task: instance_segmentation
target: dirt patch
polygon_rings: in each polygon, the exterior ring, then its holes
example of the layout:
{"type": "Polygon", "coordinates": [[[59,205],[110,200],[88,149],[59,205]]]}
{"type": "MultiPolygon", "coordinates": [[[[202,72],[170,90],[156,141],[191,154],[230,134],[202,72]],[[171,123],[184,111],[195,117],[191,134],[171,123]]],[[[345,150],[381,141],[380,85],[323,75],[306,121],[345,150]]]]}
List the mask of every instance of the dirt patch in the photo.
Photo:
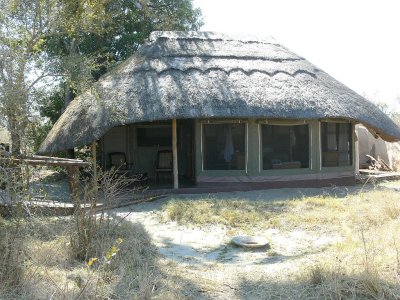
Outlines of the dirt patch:
{"type": "MultiPolygon", "coordinates": [[[[181,225],[174,221],[167,222],[163,221],[160,212],[162,208],[172,198],[167,198],[151,203],[145,203],[127,208],[116,210],[117,215],[133,222],[140,222],[144,227],[167,262],[174,263],[182,276],[186,278],[191,278],[205,288],[204,293],[215,298],[227,299],[237,294],[243,280],[247,278],[260,279],[266,277],[276,280],[286,280],[292,277],[311,261],[316,261],[329,254],[328,248],[341,241],[342,237],[338,234],[323,232],[312,232],[301,229],[292,229],[288,230],[272,228],[258,229],[257,235],[266,238],[270,243],[270,247],[261,249],[244,249],[231,244],[231,238],[237,233],[228,226],[215,224],[198,226],[186,225],[181,225]]],[[[220,200],[235,199],[246,199],[254,201],[291,200],[308,196],[324,195],[328,193],[340,196],[358,192],[360,188],[350,188],[344,189],[332,188],[330,189],[286,189],[262,191],[223,193],[211,195],[214,199],[220,200]]],[[[201,199],[205,195],[182,195],[179,199],[194,201],[201,199]]]]}

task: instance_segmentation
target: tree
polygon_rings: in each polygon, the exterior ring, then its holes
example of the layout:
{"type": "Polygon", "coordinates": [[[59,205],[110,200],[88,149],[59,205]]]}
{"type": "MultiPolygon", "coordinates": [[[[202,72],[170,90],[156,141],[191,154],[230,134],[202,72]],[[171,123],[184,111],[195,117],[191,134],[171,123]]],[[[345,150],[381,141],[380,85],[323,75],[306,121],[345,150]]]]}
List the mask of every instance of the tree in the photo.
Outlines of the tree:
{"type": "Polygon", "coordinates": [[[60,73],[65,73],[65,108],[76,94],[88,88],[91,82],[97,79],[111,67],[133,54],[144,42],[153,30],[198,30],[202,24],[200,11],[193,8],[192,0],[122,0],[118,1],[106,0],[93,1],[89,0],[59,0],[60,5],[57,19],[60,20],[57,29],[48,36],[45,45],[48,55],[57,58],[60,62],[60,73]]]}
{"type": "MultiPolygon", "coordinates": [[[[12,148],[13,154],[19,154],[34,102],[33,93],[42,79],[48,76],[60,76],[53,92],[58,94],[61,86],[65,107],[79,93],[86,89],[111,67],[133,54],[153,30],[197,30],[201,26],[200,11],[193,8],[192,0],[47,0],[0,0],[0,113],[5,116],[5,123],[11,134],[12,148]]],[[[54,100],[58,97],[49,97],[54,100]]]]}
{"type": "Polygon", "coordinates": [[[0,111],[1,115],[5,116],[5,123],[11,135],[12,151],[13,155],[20,155],[21,144],[24,137],[31,109],[31,94],[38,82],[47,75],[44,73],[37,73],[43,68],[44,58],[40,50],[44,42],[43,36],[48,33],[50,14],[54,6],[52,0],[0,0],[0,111]]]}

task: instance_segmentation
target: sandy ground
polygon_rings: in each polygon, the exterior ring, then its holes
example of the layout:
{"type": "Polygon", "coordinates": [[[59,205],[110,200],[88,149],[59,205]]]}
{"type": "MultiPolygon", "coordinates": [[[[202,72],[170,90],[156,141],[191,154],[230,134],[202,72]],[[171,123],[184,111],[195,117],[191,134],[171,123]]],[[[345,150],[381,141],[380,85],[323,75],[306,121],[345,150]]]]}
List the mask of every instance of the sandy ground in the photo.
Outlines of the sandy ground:
{"type": "MultiPolygon", "coordinates": [[[[305,232],[301,230],[283,231],[276,229],[268,229],[257,234],[270,240],[270,247],[257,250],[244,249],[230,244],[232,236],[228,228],[221,226],[188,227],[180,225],[175,222],[163,222],[160,216],[161,206],[171,198],[165,198],[149,203],[145,203],[115,210],[114,213],[132,222],[140,222],[149,233],[165,260],[176,265],[180,271],[182,278],[192,280],[196,285],[192,298],[204,297],[214,299],[252,299],[258,297],[242,294],[247,290],[241,287],[253,283],[256,288],[256,282],[265,278],[274,281],[289,281],[310,261],[316,261],[329,254],[324,251],[327,247],[339,241],[341,237],[330,234],[326,234],[305,232]]],[[[340,196],[356,192],[367,187],[358,186],[352,187],[313,189],[282,189],[246,192],[219,193],[205,196],[217,199],[222,199],[275,200],[293,199],[305,195],[317,195],[328,193],[340,196]]],[[[173,198],[185,199],[202,199],[205,195],[185,195],[173,198]]]]}

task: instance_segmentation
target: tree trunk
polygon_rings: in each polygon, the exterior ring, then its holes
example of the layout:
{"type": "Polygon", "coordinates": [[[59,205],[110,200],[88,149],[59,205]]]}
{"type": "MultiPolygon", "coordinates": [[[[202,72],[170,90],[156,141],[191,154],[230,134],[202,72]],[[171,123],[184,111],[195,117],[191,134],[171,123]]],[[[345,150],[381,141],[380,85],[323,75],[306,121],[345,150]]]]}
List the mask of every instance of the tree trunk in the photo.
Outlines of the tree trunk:
{"type": "MultiPolygon", "coordinates": [[[[73,94],[71,89],[69,85],[67,83],[65,90],[64,107],[64,112],[65,110],[69,104],[73,99],[73,94]]],[[[66,154],[67,158],[73,159],[77,158],[75,157],[75,153],[73,147],[72,149],[68,149],[66,150],[66,154]]]]}
{"type": "MultiPolygon", "coordinates": [[[[65,110],[69,104],[73,99],[73,93],[70,87],[67,82],[67,84],[65,90],[64,107],[64,112],[65,110]]],[[[73,147],[72,149],[68,149],[66,150],[66,154],[67,158],[73,159],[77,158],[75,157],[75,153],[73,147]]]]}
{"type": "Polygon", "coordinates": [[[11,152],[13,156],[20,156],[21,152],[21,134],[20,129],[18,125],[18,123],[15,117],[13,116],[9,116],[8,118],[9,122],[9,126],[11,142],[11,152]]]}
{"type": "Polygon", "coordinates": [[[64,112],[70,103],[74,98],[74,97],[73,93],[69,84],[67,82],[65,89],[64,106],[63,112],[64,112]]]}
{"type": "MultiPolygon", "coordinates": [[[[74,94],[70,85],[68,81],[67,82],[65,88],[64,106],[63,113],[74,98],[74,94]]],[[[69,54],[71,56],[75,54],[77,50],[76,41],[77,40],[73,39],[69,43],[65,42],[65,47],[66,47],[69,54]]],[[[72,149],[68,149],[66,150],[66,154],[67,158],[73,159],[77,158],[75,157],[75,153],[73,147],[72,149]]],[[[75,80],[72,78],[70,78],[70,82],[71,81],[75,80]]]]}

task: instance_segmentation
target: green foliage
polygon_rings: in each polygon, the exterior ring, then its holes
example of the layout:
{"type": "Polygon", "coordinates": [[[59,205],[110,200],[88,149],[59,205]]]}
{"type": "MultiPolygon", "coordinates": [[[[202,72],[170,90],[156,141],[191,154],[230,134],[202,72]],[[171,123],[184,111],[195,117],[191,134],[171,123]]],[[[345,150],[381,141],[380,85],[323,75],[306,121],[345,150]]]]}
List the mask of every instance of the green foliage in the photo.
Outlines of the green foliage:
{"type": "Polygon", "coordinates": [[[61,57],[71,54],[71,42],[77,43],[79,55],[94,55],[102,65],[108,60],[111,64],[125,59],[136,51],[138,47],[142,44],[152,31],[159,30],[179,30],[183,31],[198,30],[202,24],[200,10],[193,7],[192,0],[167,0],[133,1],[129,0],[115,1],[110,0],[92,1],[83,0],[77,1],[60,0],[60,10],[57,16],[59,20],[57,30],[46,38],[46,48],[49,54],[61,57]]]}
{"type": "Polygon", "coordinates": [[[44,124],[38,120],[31,120],[28,125],[27,130],[27,139],[28,141],[27,145],[31,147],[30,148],[33,153],[37,152],[41,144],[44,140],[50,130],[52,126],[52,125],[48,123],[44,123],[44,124]]]}
{"type": "Polygon", "coordinates": [[[193,8],[192,0],[169,0],[133,1],[129,0],[115,1],[108,0],[94,1],[83,0],[75,1],[60,0],[60,9],[57,17],[59,21],[55,32],[51,33],[46,39],[45,48],[50,57],[58,57],[62,62],[59,66],[62,72],[66,74],[68,84],[76,90],[81,91],[79,84],[83,82],[82,74],[86,74],[88,80],[97,79],[116,63],[124,60],[135,52],[144,42],[153,30],[198,30],[202,24],[200,11],[193,8]]]}
{"type": "Polygon", "coordinates": [[[65,84],[60,84],[57,89],[55,89],[53,93],[49,96],[43,98],[39,100],[39,111],[41,116],[49,119],[51,125],[53,125],[58,119],[61,115],[62,111],[64,107],[64,92],[65,84]]]}
{"type": "Polygon", "coordinates": [[[11,136],[13,153],[19,156],[21,147],[23,146],[27,128],[29,124],[29,118],[33,113],[32,104],[34,101],[34,91],[36,83],[44,76],[40,74],[47,62],[41,51],[44,44],[44,34],[49,31],[51,13],[54,7],[54,0],[9,0],[11,1],[0,0],[0,113],[5,117],[11,136]]]}
{"type": "Polygon", "coordinates": [[[7,126],[11,132],[13,151],[18,154],[25,137],[32,138],[35,150],[42,136],[59,116],[64,105],[68,104],[75,96],[88,88],[91,84],[112,67],[134,53],[144,42],[153,30],[198,30],[202,24],[200,11],[194,8],[191,0],[51,0],[0,0],[0,113],[6,117],[7,126]],[[60,86],[39,86],[51,95],[42,102],[34,92],[38,82],[52,76],[57,76],[60,86]],[[40,121],[30,126],[31,116],[35,114],[35,105],[39,102],[41,116],[50,119],[48,123],[40,121]],[[37,135],[33,130],[38,130],[37,135]]]}
{"type": "Polygon", "coordinates": [[[37,108],[40,114],[40,117],[34,117],[30,118],[29,122],[26,128],[26,143],[29,148],[33,153],[37,152],[41,144],[44,140],[52,127],[61,115],[64,105],[64,95],[63,84],[60,84],[57,88],[52,94],[43,96],[38,95],[37,100],[37,108]]]}
{"type": "Polygon", "coordinates": [[[65,0],[58,0],[58,9],[55,13],[56,21],[47,35],[38,44],[38,48],[44,49],[49,58],[57,61],[52,67],[54,72],[62,75],[61,79],[62,83],[61,87],[57,90],[41,104],[41,114],[50,119],[53,125],[60,114],[61,100],[65,106],[78,94],[89,88],[92,82],[96,80],[111,68],[131,55],[144,43],[152,31],[161,30],[198,30],[202,24],[200,10],[193,7],[192,0],[151,0],[147,1],[141,0],[134,1],[126,0],[117,1],[113,0],[79,0],[75,1],[65,0]]]}
{"type": "Polygon", "coordinates": [[[107,8],[112,15],[112,23],[108,25],[109,30],[106,30],[103,42],[105,47],[110,50],[109,52],[112,59],[117,62],[125,59],[134,53],[137,49],[148,37],[152,31],[161,30],[178,30],[182,31],[197,30],[202,26],[201,13],[199,9],[194,9],[191,0],[172,0],[130,1],[125,0],[120,2],[114,3],[107,8]]]}

